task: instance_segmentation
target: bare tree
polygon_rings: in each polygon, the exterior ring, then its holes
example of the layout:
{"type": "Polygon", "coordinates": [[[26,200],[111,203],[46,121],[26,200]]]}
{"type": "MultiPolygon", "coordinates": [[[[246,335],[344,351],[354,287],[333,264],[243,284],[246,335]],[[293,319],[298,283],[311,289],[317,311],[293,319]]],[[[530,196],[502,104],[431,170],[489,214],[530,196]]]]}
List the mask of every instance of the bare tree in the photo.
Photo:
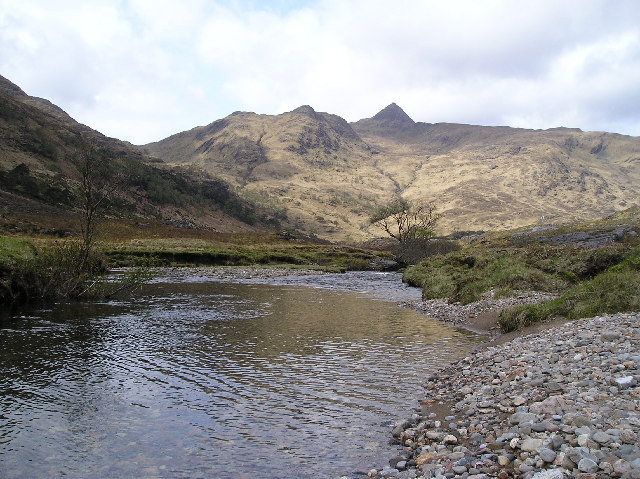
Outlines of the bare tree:
{"type": "Polygon", "coordinates": [[[93,146],[88,146],[83,149],[77,160],[77,165],[80,175],[80,206],[82,213],[82,223],[81,227],[82,239],[82,247],[79,265],[79,270],[85,269],[96,238],[98,223],[104,208],[119,185],[118,175],[109,170],[106,166],[107,161],[103,154],[93,146]]]}
{"type": "Polygon", "coordinates": [[[437,213],[435,204],[432,202],[426,203],[416,202],[414,203],[402,198],[397,198],[389,203],[378,207],[369,218],[369,224],[377,227],[381,229],[392,238],[402,243],[419,239],[424,239],[431,238],[434,234],[434,229],[441,215],[437,213]]]}

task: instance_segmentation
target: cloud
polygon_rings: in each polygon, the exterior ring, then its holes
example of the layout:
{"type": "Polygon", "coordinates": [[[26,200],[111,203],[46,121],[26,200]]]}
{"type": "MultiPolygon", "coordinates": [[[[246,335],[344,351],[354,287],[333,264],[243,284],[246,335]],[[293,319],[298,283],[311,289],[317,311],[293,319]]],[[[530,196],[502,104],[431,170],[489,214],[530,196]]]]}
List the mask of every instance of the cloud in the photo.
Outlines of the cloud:
{"type": "Polygon", "coordinates": [[[636,85],[640,84],[640,6],[635,0],[577,0],[555,1],[465,0],[447,1],[405,0],[393,3],[377,0],[324,0],[300,2],[277,0],[269,2],[190,0],[181,2],[142,0],[77,2],[0,0],[0,72],[30,93],[49,98],[79,120],[107,134],[142,144],[200,124],[205,124],[239,109],[275,114],[305,104],[340,115],[351,121],[370,116],[394,100],[416,120],[430,122],[442,121],[547,128],[560,125],[640,135],[640,97],[636,85]]]}

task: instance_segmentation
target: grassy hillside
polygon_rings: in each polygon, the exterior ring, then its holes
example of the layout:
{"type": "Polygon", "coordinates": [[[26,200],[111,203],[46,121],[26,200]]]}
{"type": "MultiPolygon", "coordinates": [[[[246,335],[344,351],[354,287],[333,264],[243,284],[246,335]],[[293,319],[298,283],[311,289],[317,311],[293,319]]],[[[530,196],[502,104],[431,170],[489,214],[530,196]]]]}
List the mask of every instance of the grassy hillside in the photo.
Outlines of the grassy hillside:
{"type": "Polygon", "coordinates": [[[438,233],[473,230],[506,230],[533,224],[554,224],[592,219],[637,205],[640,197],[640,138],[562,128],[538,130],[415,122],[395,103],[371,117],[352,124],[333,114],[317,112],[307,105],[277,116],[241,112],[140,148],[105,136],[77,122],[47,100],[32,97],[0,76],[0,202],[4,212],[0,224],[7,232],[17,228],[35,232],[58,228],[55,223],[72,225],[78,208],[80,175],[79,164],[86,151],[99,155],[101,176],[118,182],[117,192],[110,200],[109,214],[113,217],[155,219],[178,225],[227,231],[256,231],[275,228],[300,231],[337,241],[359,241],[378,235],[380,231],[367,229],[368,217],[379,205],[400,196],[410,200],[435,201],[442,216],[438,233]]]}
{"type": "Polygon", "coordinates": [[[378,164],[396,183],[407,198],[434,197],[443,205],[447,229],[508,229],[538,223],[594,219],[637,204],[640,169],[640,139],[616,134],[585,132],[569,129],[533,130],[448,124],[411,124],[392,130],[381,129],[377,121],[365,120],[355,124],[354,128],[364,140],[380,151],[378,164]]]}
{"type": "Polygon", "coordinates": [[[244,198],[268,203],[286,214],[294,228],[332,239],[358,239],[365,236],[361,230],[370,211],[382,200],[391,198],[387,192],[393,191],[392,182],[380,174],[370,163],[371,152],[346,121],[334,115],[316,112],[310,107],[306,106],[281,115],[273,116],[250,113],[235,113],[226,118],[145,146],[146,151],[174,165],[192,165],[222,178],[238,188],[244,198]]]}

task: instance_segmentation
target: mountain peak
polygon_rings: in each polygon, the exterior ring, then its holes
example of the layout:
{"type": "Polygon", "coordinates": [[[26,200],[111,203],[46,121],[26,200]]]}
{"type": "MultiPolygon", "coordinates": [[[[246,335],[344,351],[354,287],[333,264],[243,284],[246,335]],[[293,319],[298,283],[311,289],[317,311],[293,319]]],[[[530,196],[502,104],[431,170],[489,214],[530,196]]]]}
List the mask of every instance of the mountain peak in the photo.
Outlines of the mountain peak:
{"type": "Polygon", "coordinates": [[[372,119],[375,120],[389,121],[401,123],[408,123],[415,124],[414,120],[409,117],[404,110],[395,103],[392,103],[386,107],[375,115],[372,119]]]}
{"type": "Polygon", "coordinates": [[[290,113],[299,113],[314,116],[316,115],[316,112],[311,106],[307,105],[303,105],[299,107],[291,111],[293,112],[290,113]]]}

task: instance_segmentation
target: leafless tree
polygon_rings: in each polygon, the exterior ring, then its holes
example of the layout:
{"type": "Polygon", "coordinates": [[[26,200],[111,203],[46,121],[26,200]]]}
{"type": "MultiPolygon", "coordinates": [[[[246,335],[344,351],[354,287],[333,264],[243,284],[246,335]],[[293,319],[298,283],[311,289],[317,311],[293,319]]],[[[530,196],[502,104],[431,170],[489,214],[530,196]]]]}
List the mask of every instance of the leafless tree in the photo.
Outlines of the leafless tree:
{"type": "Polygon", "coordinates": [[[92,145],[83,149],[77,159],[77,165],[80,176],[80,207],[82,214],[82,223],[81,227],[82,239],[82,247],[79,267],[80,271],[87,267],[87,262],[95,243],[98,224],[104,208],[119,186],[119,175],[112,170],[114,165],[109,166],[106,157],[92,145]]]}

